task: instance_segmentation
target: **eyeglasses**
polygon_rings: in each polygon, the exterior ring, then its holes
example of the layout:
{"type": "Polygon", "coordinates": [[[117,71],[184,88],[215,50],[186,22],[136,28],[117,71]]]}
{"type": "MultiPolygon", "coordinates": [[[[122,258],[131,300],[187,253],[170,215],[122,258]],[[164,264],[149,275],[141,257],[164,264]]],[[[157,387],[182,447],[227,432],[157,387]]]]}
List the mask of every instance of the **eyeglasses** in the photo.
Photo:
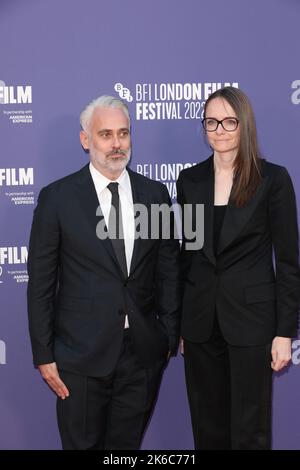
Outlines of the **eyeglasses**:
{"type": "Polygon", "coordinates": [[[202,124],[205,131],[211,132],[216,131],[219,125],[220,124],[221,124],[224,130],[228,132],[231,132],[236,130],[240,121],[237,118],[233,117],[227,117],[222,120],[218,120],[214,118],[205,118],[202,120],[202,124]]]}

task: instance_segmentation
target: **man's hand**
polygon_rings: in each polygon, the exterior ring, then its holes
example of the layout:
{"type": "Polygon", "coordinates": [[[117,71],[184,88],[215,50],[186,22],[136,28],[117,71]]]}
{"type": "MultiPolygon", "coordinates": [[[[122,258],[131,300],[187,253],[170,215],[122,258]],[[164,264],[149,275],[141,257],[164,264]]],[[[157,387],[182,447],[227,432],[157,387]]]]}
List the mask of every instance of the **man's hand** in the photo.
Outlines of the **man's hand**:
{"type": "Polygon", "coordinates": [[[271,352],[272,358],[271,366],[274,371],[279,371],[288,364],[291,359],[291,338],[282,337],[276,336],[273,340],[272,344],[272,348],[271,352]]]}
{"type": "Polygon", "coordinates": [[[43,379],[46,381],[49,386],[57,395],[59,397],[64,400],[65,398],[69,397],[69,392],[67,388],[60,378],[58,372],[57,366],[55,362],[52,363],[40,365],[38,367],[43,379]]]}
{"type": "Polygon", "coordinates": [[[179,347],[181,355],[184,355],[184,340],[181,336],[180,339],[179,347]]]}

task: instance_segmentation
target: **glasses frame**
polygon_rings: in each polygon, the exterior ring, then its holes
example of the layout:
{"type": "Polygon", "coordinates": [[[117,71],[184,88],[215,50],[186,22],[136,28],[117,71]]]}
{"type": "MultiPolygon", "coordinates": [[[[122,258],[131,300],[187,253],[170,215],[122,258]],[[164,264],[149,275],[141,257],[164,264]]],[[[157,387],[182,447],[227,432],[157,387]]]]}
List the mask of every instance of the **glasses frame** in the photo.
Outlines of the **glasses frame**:
{"type": "Polygon", "coordinates": [[[239,120],[235,117],[231,117],[229,116],[221,120],[218,120],[214,118],[206,118],[202,119],[202,125],[205,131],[208,132],[215,132],[218,128],[219,124],[221,124],[222,128],[227,132],[232,132],[236,131],[239,125],[239,120]],[[228,120],[226,119],[231,119],[236,121],[237,124],[235,129],[231,130],[226,130],[223,124],[223,121],[228,120]],[[205,121],[210,119],[216,121],[217,125],[215,129],[214,130],[210,130],[206,129],[205,125],[205,121]]]}

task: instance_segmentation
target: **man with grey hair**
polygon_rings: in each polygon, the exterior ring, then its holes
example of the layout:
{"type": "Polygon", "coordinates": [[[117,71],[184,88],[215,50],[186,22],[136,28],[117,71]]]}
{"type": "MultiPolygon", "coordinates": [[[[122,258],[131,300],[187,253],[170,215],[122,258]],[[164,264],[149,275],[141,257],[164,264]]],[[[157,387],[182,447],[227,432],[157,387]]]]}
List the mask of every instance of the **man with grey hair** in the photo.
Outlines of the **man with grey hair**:
{"type": "Polygon", "coordinates": [[[134,208],[137,203],[150,209],[152,204],[171,204],[167,189],[163,184],[153,181],[126,168],[131,155],[130,119],[126,104],[114,97],[102,96],[88,105],[82,113],[80,139],[82,146],[89,154],[90,162],[79,171],[53,183],[42,189],[34,215],[30,240],[28,263],[29,278],[28,291],[29,324],[34,364],[38,367],[43,378],[57,395],[57,412],[59,429],[64,449],[138,449],[156,398],[163,370],[170,354],[175,354],[177,349],[179,320],[179,275],[178,264],[179,248],[177,239],[163,237],[143,239],[137,237],[137,225],[134,208]],[[106,236],[100,237],[96,227],[102,221],[106,236]]]}

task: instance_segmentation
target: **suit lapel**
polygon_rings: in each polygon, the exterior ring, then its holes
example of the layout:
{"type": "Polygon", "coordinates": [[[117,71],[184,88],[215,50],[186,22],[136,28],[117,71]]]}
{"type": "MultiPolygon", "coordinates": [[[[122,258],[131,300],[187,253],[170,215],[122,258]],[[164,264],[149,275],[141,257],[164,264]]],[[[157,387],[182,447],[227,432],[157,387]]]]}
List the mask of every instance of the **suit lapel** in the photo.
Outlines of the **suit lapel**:
{"type": "Polygon", "coordinates": [[[214,195],[214,176],[213,157],[211,157],[204,163],[204,167],[202,167],[200,175],[198,174],[194,182],[195,187],[191,195],[194,195],[192,203],[199,204],[199,203],[204,205],[204,243],[203,250],[210,261],[214,264],[216,263],[213,247],[213,217],[214,195]]]}
{"type": "Polygon", "coordinates": [[[257,206],[261,200],[263,194],[267,184],[268,177],[264,176],[259,188],[256,193],[244,207],[240,208],[235,207],[233,204],[229,203],[226,210],[222,227],[218,243],[218,247],[217,254],[221,253],[229,244],[233,242],[235,238],[239,235],[253,214],[257,206]]]}
{"type": "Polygon", "coordinates": [[[99,253],[101,252],[101,248],[103,246],[122,275],[122,271],[116,258],[110,239],[108,237],[103,240],[98,239],[96,233],[96,226],[103,218],[98,198],[94,184],[89,169],[89,165],[86,165],[79,173],[78,183],[78,187],[80,194],[79,200],[83,210],[86,215],[94,235],[95,233],[96,245],[100,244],[99,245],[99,253]],[[100,208],[100,214],[96,215],[97,208],[100,208]]]}
{"type": "MultiPolygon", "coordinates": [[[[202,164],[201,173],[197,175],[194,181],[195,187],[193,192],[194,196],[193,203],[200,203],[204,204],[204,243],[203,250],[210,261],[216,265],[216,259],[213,246],[214,234],[214,199],[215,183],[213,155],[202,164]]],[[[254,212],[261,199],[267,184],[268,176],[263,175],[263,179],[257,192],[244,208],[236,208],[233,204],[229,203],[225,213],[224,219],[219,239],[217,254],[220,254],[229,244],[233,242],[243,229],[254,212]]]]}
{"type": "MultiPolygon", "coordinates": [[[[148,195],[144,190],[136,174],[128,168],[132,192],[133,204],[142,204],[146,206],[148,210],[148,215],[151,208],[148,195]]],[[[133,251],[130,268],[130,276],[134,272],[137,266],[139,260],[142,255],[142,249],[143,244],[141,238],[139,237],[135,239],[133,251]]],[[[135,213],[135,221],[136,233],[138,232],[137,227],[138,220],[135,213]]]]}

